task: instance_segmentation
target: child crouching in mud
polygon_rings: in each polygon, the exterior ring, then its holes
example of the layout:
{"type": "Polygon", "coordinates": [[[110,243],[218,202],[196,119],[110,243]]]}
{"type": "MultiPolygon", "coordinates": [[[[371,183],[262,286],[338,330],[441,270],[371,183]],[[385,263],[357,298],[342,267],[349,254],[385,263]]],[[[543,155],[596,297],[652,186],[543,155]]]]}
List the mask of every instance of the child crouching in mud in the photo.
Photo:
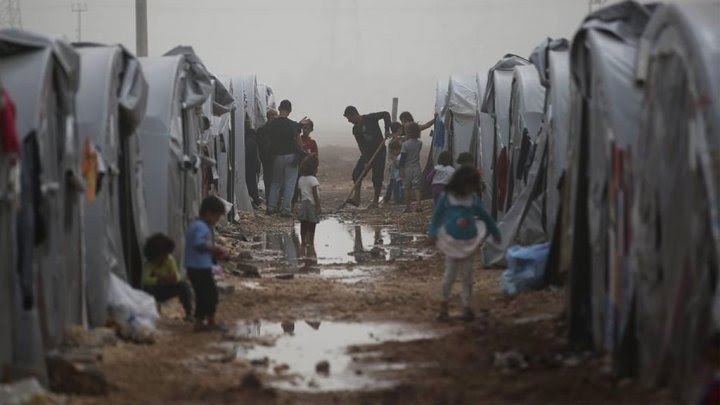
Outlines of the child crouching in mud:
{"type": "Polygon", "coordinates": [[[501,235],[494,221],[484,208],[480,200],[480,184],[478,171],[470,167],[461,167],[455,172],[436,203],[429,228],[429,243],[435,243],[437,247],[445,256],[445,271],[442,287],[442,301],[438,320],[445,321],[449,320],[448,309],[448,302],[452,286],[456,277],[460,273],[462,285],[462,296],[463,310],[461,319],[467,321],[474,320],[475,316],[471,306],[473,259],[476,252],[489,232],[499,244],[501,235]]]}
{"type": "Polygon", "coordinates": [[[190,224],[186,232],[185,241],[184,263],[195,294],[195,331],[210,331],[223,329],[216,323],[215,316],[218,300],[218,293],[213,274],[214,258],[222,259],[228,256],[226,250],[219,246],[214,244],[213,228],[226,212],[224,203],[218,198],[214,196],[208,196],[201,203],[199,217],[190,224]]]}

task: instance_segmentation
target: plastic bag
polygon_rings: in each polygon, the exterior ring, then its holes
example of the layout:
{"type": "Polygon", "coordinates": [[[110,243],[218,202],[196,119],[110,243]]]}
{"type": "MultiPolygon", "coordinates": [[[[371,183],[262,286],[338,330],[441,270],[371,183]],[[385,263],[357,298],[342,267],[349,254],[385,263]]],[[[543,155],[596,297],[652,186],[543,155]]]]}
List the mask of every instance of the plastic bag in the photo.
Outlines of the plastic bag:
{"type": "Polygon", "coordinates": [[[109,317],[116,324],[120,337],[141,343],[151,343],[155,341],[157,332],[154,324],[159,318],[155,298],[143,291],[134,289],[121,279],[111,273],[108,292],[108,307],[109,317]]]}
{"type": "Polygon", "coordinates": [[[509,248],[506,254],[508,269],[503,272],[501,282],[501,289],[504,294],[513,295],[521,291],[538,288],[542,286],[545,270],[546,263],[549,255],[550,243],[548,242],[541,244],[526,247],[522,246],[513,246],[509,248]]]}
{"type": "Polygon", "coordinates": [[[35,378],[28,379],[22,380],[9,384],[0,384],[0,403],[8,405],[39,404],[48,402],[48,393],[35,378]]]}

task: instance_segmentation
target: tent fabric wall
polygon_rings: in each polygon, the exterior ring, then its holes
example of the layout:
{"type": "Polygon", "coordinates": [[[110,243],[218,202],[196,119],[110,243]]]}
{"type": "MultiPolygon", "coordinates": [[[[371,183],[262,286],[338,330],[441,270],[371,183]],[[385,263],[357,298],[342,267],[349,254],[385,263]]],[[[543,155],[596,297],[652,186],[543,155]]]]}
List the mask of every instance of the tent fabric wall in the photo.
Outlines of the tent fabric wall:
{"type": "Polygon", "coordinates": [[[491,115],[481,111],[482,103],[487,85],[487,73],[478,73],[476,76],[478,102],[476,108],[478,120],[478,135],[476,155],[476,162],[482,173],[482,178],[485,185],[485,189],[482,195],[482,199],[486,205],[490,204],[492,197],[491,187],[493,175],[493,158],[492,154],[494,134],[494,122],[491,115]]]}
{"type": "MultiPolygon", "coordinates": [[[[228,80],[228,89],[235,99],[235,107],[231,114],[231,137],[233,137],[234,153],[234,185],[233,183],[234,194],[233,201],[236,214],[240,212],[253,212],[252,202],[248,192],[245,177],[245,128],[244,124],[246,108],[252,111],[257,109],[257,82],[254,76],[236,76],[228,80]],[[250,102],[249,106],[246,102],[250,102]]],[[[252,123],[253,114],[249,114],[252,123]]],[[[260,118],[255,115],[256,119],[260,118]]]]}
{"type": "Polygon", "coordinates": [[[642,37],[637,66],[636,77],[643,87],[645,101],[641,117],[640,133],[634,166],[633,241],[631,262],[637,273],[637,336],[641,344],[639,352],[639,373],[647,383],[657,384],[667,380],[686,403],[697,399],[703,384],[704,353],[713,334],[720,332],[720,319],[713,320],[712,307],[720,302],[720,222],[719,218],[720,138],[720,28],[716,17],[720,15],[720,3],[675,4],[662,6],[652,17],[642,37]]]}
{"type": "Polygon", "coordinates": [[[450,150],[453,155],[453,161],[456,161],[460,153],[477,150],[478,123],[477,110],[478,101],[477,80],[476,76],[464,76],[454,75],[449,78],[445,104],[442,110],[443,120],[445,125],[446,143],[445,150],[450,150]]]}
{"type": "Polygon", "coordinates": [[[515,55],[507,54],[488,71],[487,83],[480,111],[490,115],[494,121],[494,130],[492,160],[493,182],[488,185],[491,189],[492,199],[490,203],[491,213],[494,218],[498,218],[503,211],[500,207],[500,185],[498,181],[504,169],[498,166],[498,158],[502,150],[509,141],[509,132],[510,124],[509,120],[510,100],[513,70],[515,66],[524,65],[530,63],[525,59],[515,55]]]}
{"type": "Polygon", "coordinates": [[[146,115],[138,128],[144,180],[147,202],[148,228],[149,234],[163,232],[176,242],[175,257],[181,264],[181,253],[183,249],[185,212],[184,207],[184,171],[182,166],[184,151],[182,88],[184,81],[189,80],[185,71],[185,62],[181,56],[167,56],[163,57],[139,58],[149,87],[146,115]]]}
{"type": "Polygon", "coordinates": [[[0,76],[6,89],[15,102],[17,109],[17,129],[23,144],[21,208],[19,218],[19,250],[17,274],[21,277],[12,288],[16,291],[13,319],[13,365],[31,370],[46,382],[45,368],[43,350],[59,346],[65,327],[80,316],[69,312],[72,302],[81,299],[67,292],[80,290],[82,266],[81,202],[77,179],[79,175],[78,139],[75,132],[74,101],[78,86],[79,57],[66,42],[15,30],[1,30],[0,35],[0,76]],[[38,217],[33,206],[37,202],[41,203],[43,216],[38,217]],[[44,226],[43,232],[35,234],[35,224],[44,226]]]}
{"type": "Polygon", "coordinates": [[[532,161],[533,149],[527,145],[536,145],[542,124],[545,99],[545,88],[541,86],[538,73],[535,67],[531,65],[522,65],[516,67],[513,73],[513,81],[511,92],[509,121],[510,119],[510,128],[508,148],[508,180],[505,206],[508,210],[513,204],[515,194],[521,192],[527,182],[527,173],[532,161]],[[527,148],[523,154],[523,142],[527,148]]]}
{"type": "MultiPolygon", "coordinates": [[[[13,160],[17,158],[6,151],[0,150],[0,325],[4,325],[0,330],[0,370],[13,363],[13,310],[15,306],[15,292],[17,260],[16,218],[18,214],[18,203],[20,198],[19,191],[15,188],[20,185],[12,184],[11,179],[14,171],[19,170],[19,162],[13,160]]],[[[0,100],[0,111],[9,108],[14,108],[14,103],[0,100]]],[[[0,91],[4,88],[0,83],[0,91]]]]}
{"type": "Polygon", "coordinates": [[[132,197],[127,194],[132,189],[122,184],[121,172],[129,167],[126,161],[128,154],[122,152],[124,139],[132,135],[136,125],[144,114],[147,85],[141,72],[132,68],[128,69],[128,65],[138,65],[138,61],[120,46],[78,46],[81,62],[81,85],[78,92],[77,117],[80,137],[91,139],[106,168],[101,181],[101,185],[95,201],[87,201],[85,208],[85,262],[87,270],[86,284],[89,320],[92,327],[105,325],[107,314],[107,292],[110,272],[124,279],[131,279],[128,263],[132,261],[132,252],[127,248],[129,244],[138,244],[137,235],[124,232],[122,222],[123,210],[129,209],[132,204],[132,197]]]}
{"type": "Polygon", "coordinates": [[[570,94],[569,81],[569,43],[565,38],[552,40],[548,38],[545,42],[534,51],[530,59],[539,72],[542,85],[546,88],[546,98],[543,131],[548,132],[547,143],[547,160],[545,164],[545,230],[549,240],[553,241],[555,228],[558,220],[558,213],[560,202],[559,183],[564,169],[567,150],[567,142],[569,127],[569,100],[570,94]]]}
{"type": "Polygon", "coordinates": [[[575,200],[578,204],[570,209],[572,216],[563,218],[564,237],[573,239],[563,241],[571,244],[572,254],[563,257],[572,259],[570,263],[559,264],[570,268],[570,330],[572,339],[583,341],[592,340],[596,347],[620,354],[632,341],[630,322],[633,298],[633,278],[626,261],[629,242],[629,198],[633,192],[630,180],[632,176],[631,167],[639,129],[639,118],[642,95],[634,85],[634,67],[639,39],[653,9],[634,2],[622,2],[608,7],[588,16],[575,36],[571,51],[572,96],[573,104],[570,134],[576,134],[569,143],[570,155],[574,161],[569,162],[567,187],[576,189],[566,195],[569,199],[563,202],[563,207],[569,207],[575,200]]]}

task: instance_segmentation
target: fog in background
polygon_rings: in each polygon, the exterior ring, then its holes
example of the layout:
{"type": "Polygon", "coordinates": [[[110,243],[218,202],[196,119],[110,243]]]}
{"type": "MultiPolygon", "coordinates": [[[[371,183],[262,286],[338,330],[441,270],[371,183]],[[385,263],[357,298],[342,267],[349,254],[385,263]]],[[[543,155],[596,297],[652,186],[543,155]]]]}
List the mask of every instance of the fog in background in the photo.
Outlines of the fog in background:
{"type": "MultiPolygon", "coordinates": [[[[294,103],[293,119],[307,115],[315,121],[315,137],[325,145],[353,142],[349,125],[341,115],[347,104],[356,105],[361,113],[391,109],[391,97],[399,97],[400,111],[409,110],[419,122],[432,118],[436,83],[452,74],[471,74],[487,70],[505,53],[515,53],[525,57],[546,37],[570,37],[588,11],[588,2],[583,0],[380,0],[148,0],[148,35],[150,56],[158,56],[177,45],[191,45],[211,71],[218,75],[257,74],[258,80],[273,86],[278,102],[285,97],[294,103]]],[[[82,41],[120,43],[135,52],[135,22],[134,0],[86,0],[87,12],[82,14],[82,41]]],[[[23,29],[63,36],[76,41],[77,14],[71,12],[71,0],[21,0],[23,29]]]]}

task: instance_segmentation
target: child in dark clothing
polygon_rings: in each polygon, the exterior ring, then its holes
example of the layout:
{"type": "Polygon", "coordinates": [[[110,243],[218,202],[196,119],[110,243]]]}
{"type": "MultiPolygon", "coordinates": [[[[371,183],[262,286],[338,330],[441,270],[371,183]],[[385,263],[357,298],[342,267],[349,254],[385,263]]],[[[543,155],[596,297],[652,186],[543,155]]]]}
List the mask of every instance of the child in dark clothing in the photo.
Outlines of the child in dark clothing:
{"type": "Polygon", "coordinates": [[[218,293],[213,274],[214,258],[222,259],[227,256],[227,252],[221,247],[214,244],[212,227],[226,214],[225,205],[221,200],[214,196],[209,196],[202,201],[198,218],[191,223],[186,231],[185,242],[184,263],[195,293],[196,308],[195,313],[196,322],[195,327],[196,331],[216,330],[220,329],[215,320],[215,314],[218,301],[218,293]]]}

